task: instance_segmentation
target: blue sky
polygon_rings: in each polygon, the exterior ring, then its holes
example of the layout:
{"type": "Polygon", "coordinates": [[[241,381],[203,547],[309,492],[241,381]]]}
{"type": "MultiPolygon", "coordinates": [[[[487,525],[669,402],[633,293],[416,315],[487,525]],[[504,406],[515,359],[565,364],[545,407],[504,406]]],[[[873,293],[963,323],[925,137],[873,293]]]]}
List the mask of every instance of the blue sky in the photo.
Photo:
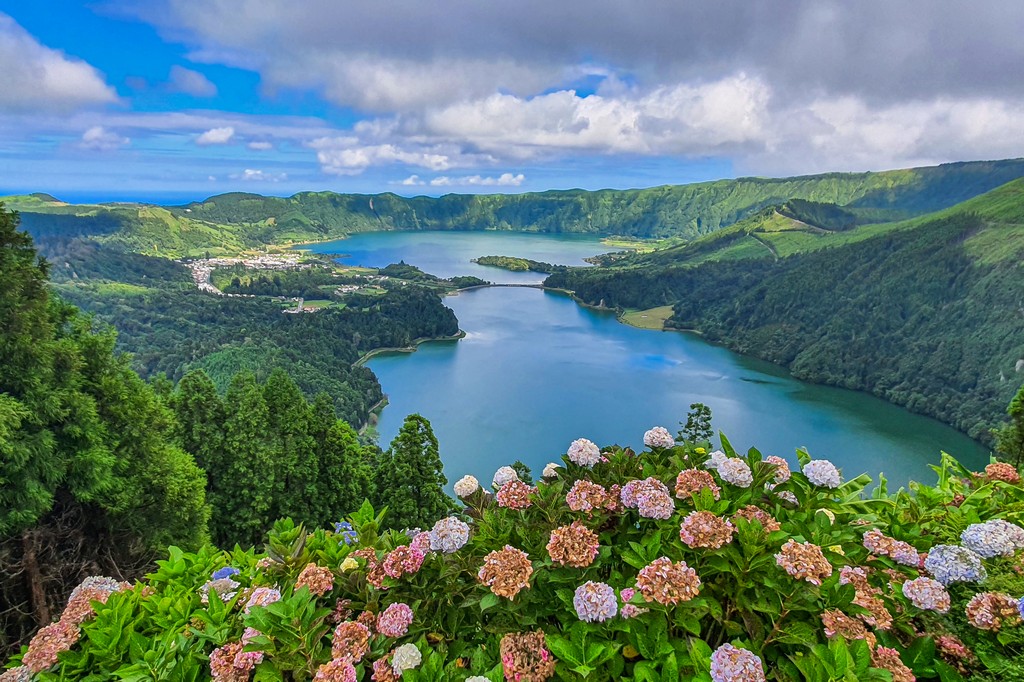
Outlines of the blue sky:
{"type": "Polygon", "coordinates": [[[735,0],[623,3],[618,0],[523,0],[515,5],[458,0],[421,3],[404,0],[119,0],[27,2],[0,0],[0,194],[41,191],[72,200],[146,200],[175,203],[233,190],[283,195],[305,190],[426,194],[644,187],[750,175],[782,176],[830,171],[879,170],[960,160],[1024,157],[1024,49],[1015,29],[1024,24],[1024,3],[887,0],[752,3],[735,0]]]}

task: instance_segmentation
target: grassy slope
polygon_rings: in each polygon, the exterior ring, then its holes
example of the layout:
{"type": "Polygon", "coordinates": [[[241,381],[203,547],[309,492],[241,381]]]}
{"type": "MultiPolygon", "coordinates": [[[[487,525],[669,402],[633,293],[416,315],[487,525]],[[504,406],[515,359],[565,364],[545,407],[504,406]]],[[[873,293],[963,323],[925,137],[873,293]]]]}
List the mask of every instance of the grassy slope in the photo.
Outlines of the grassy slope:
{"type": "MultiPolygon", "coordinates": [[[[283,198],[237,193],[221,195],[185,206],[167,208],[137,204],[69,205],[42,194],[0,199],[22,213],[23,225],[34,234],[78,234],[115,247],[149,255],[176,257],[233,251],[264,244],[335,238],[354,232],[388,229],[493,229],[621,235],[647,238],[677,236],[693,239],[747,218],[766,208],[796,198],[844,205],[860,216],[906,217],[945,208],[1024,175],[1024,159],[960,163],[923,168],[872,173],[837,173],[781,179],[747,178],[636,190],[558,191],[512,195],[456,195],[404,198],[390,193],[371,196],[313,192],[283,198]]],[[[757,251],[753,243],[745,246],[750,253],[757,251]]]]}
{"type": "Polygon", "coordinates": [[[1024,260],[1024,180],[1017,180],[958,206],[912,220],[864,226],[838,234],[810,231],[769,212],[690,244],[630,259],[625,266],[574,271],[548,279],[550,285],[574,290],[583,301],[633,309],[674,305],[668,326],[696,329],[731,348],[785,365],[801,378],[867,391],[950,423],[979,438],[997,421],[1023,378],[1015,371],[1016,361],[1024,356],[1024,281],[1019,264],[1024,260]],[[751,247],[753,237],[772,242],[780,257],[751,247]]]}

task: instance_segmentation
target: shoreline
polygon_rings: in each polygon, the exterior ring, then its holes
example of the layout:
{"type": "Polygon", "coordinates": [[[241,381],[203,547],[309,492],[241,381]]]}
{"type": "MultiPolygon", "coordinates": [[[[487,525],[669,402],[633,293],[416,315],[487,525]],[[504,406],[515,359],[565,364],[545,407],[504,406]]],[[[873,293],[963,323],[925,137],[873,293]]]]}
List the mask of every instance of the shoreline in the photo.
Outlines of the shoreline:
{"type": "MultiPolygon", "coordinates": [[[[438,341],[458,341],[466,336],[466,332],[460,329],[455,335],[439,337],[424,337],[413,340],[409,346],[399,347],[391,347],[379,348],[368,351],[352,364],[353,367],[363,366],[368,361],[377,355],[384,353],[414,353],[418,348],[418,346],[424,343],[438,341]]],[[[385,406],[387,400],[386,395],[384,400],[385,406]]]]}

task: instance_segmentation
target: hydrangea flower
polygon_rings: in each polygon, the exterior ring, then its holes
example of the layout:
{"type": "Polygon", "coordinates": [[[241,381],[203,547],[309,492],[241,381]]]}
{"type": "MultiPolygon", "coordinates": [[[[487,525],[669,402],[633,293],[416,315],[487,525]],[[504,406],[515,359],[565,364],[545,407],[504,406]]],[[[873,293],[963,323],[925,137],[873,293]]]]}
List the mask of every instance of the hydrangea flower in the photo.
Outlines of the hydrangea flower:
{"type": "Polygon", "coordinates": [[[484,557],[484,564],[478,572],[478,580],[483,584],[488,586],[494,594],[511,599],[521,590],[529,587],[529,580],[532,575],[533,567],[526,553],[507,544],[504,549],[492,551],[484,557]]]}
{"type": "Polygon", "coordinates": [[[465,475],[455,483],[453,487],[454,491],[458,497],[463,498],[469,497],[479,489],[479,482],[473,475],[465,475]]]}
{"type": "Polygon", "coordinates": [[[772,455],[766,457],[764,461],[775,466],[774,481],[777,485],[788,481],[791,477],[791,471],[788,463],[784,458],[772,455]]]}
{"type": "Polygon", "coordinates": [[[578,618],[582,621],[589,622],[602,622],[616,616],[618,609],[616,596],[613,588],[607,584],[602,582],[588,581],[575,590],[573,602],[578,618]]]}
{"type": "Polygon", "coordinates": [[[211,592],[215,594],[224,602],[230,601],[237,593],[237,589],[241,584],[230,578],[221,578],[223,579],[209,581],[199,588],[202,604],[209,604],[209,596],[211,592]]]}
{"type": "Polygon", "coordinates": [[[648,602],[655,601],[664,605],[675,605],[682,601],[687,601],[697,596],[701,586],[701,582],[694,569],[690,568],[685,561],[673,563],[667,556],[656,559],[639,571],[637,578],[637,588],[648,602]]]}
{"type": "Polygon", "coordinates": [[[599,547],[599,540],[598,535],[577,521],[573,521],[570,525],[556,528],[551,531],[547,548],[549,555],[554,563],[571,566],[575,568],[583,568],[592,564],[598,553],[599,547]]]}
{"type": "Polygon", "coordinates": [[[211,577],[214,581],[230,577],[239,574],[240,570],[231,566],[227,566],[217,570],[213,573],[211,577]]]}
{"type": "Polygon", "coordinates": [[[822,487],[826,487],[831,489],[838,488],[842,483],[840,472],[831,461],[821,459],[809,461],[803,468],[802,472],[812,484],[822,487]]]}
{"type": "Polygon", "coordinates": [[[999,631],[1004,624],[1015,625],[1021,622],[1021,617],[1018,607],[1019,602],[1008,594],[995,592],[983,592],[974,596],[967,605],[965,610],[968,622],[976,628],[984,630],[999,631]]]}
{"type": "Polygon", "coordinates": [[[991,480],[1002,481],[1011,484],[1017,484],[1021,482],[1021,478],[1020,474],[1014,466],[1004,462],[995,462],[986,466],[985,471],[985,476],[991,480]]]}
{"type": "Polygon", "coordinates": [[[680,472],[677,477],[675,487],[675,494],[677,498],[687,500],[694,495],[699,495],[701,490],[705,488],[709,489],[716,501],[720,499],[720,495],[721,489],[715,481],[712,475],[707,471],[699,469],[685,469],[680,472]]]}
{"type": "Polygon", "coordinates": [[[643,439],[645,446],[652,448],[670,448],[675,446],[675,439],[666,428],[660,426],[656,426],[645,432],[643,439]]]}
{"type": "Polygon", "coordinates": [[[342,542],[346,545],[354,545],[358,540],[358,533],[353,529],[352,524],[346,521],[340,521],[335,524],[335,533],[340,535],[342,542]]]}
{"type": "Polygon", "coordinates": [[[541,682],[548,679],[555,673],[556,661],[546,647],[544,633],[539,630],[532,632],[505,634],[500,641],[499,652],[505,680],[516,680],[541,682]]]}
{"type": "Polygon", "coordinates": [[[26,667],[33,673],[37,673],[47,670],[57,663],[59,653],[69,650],[79,640],[80,632],[78,625],[69,621],[61,620],[42,628],[34,635],[22,660],[22,665],[26,667]]]}
{"type": "Polygon", "coordinates": [[[130,589],[130,583],[118,581],[112,578],[97,576],[88,576],[72,592],[59,620],[80,624],[96,615],[92,604],[93,600],[106,603],[111,594],[130,589]]]}
{"type": "Polygon", "coordinates": [[[465,545],[469,537],[469,525],[452,515],[436,522],[429,534],[430,550],[439,551],[445,553],[453,553],[465,545]]]}
{"type": "Polygon", "coordinates": [[[602,486],[586,479],[577,479],[566,496],[566,503],[572,511],[580,511],[591,512],[595,509],[603,508],[607,503],[609,496],[608,491],[602,486]]]}
{"type": "Polygon", "coordinates": [[[411,643],[406,643],[396,648],[393,653],[392,662],[392,668],[396,676],[401,676],[403,671],[416,668],[422,663],[422,655],[416,645],[411,643]]]}
{"type": "Polygon", "coordinates": [[[295,582],[295,589],[296,591],[303,587],[308,587],[311,593],[319,597],[329,592],[333,589],[333,574],[329,568],[319,566],[315,563],[309,563],[303,568],[295,582]]]}
{"type": "Polygon", "coordinates": [[[748,463],[737,457],[724,459],[717,467],[718,474],[723,480],[738,487],[745,488],[750,487],[753,481],[752,473],[748,463]]]}
{"type": "Polygon", "coordinates": [[[946,586],[956,582],[964,582],[983,581],[987,576],[987,572],[982,564],[982,558],[976,553],[964,547],[941,544],[931,548],[924,563],[924,568],[939,582],[946,586]]]}
{"type": "Polygon", "coordinates": [[[725,453],[720,450],[714,450],[708,457],[705,463],[705,468],[712,470],[716,470],[728,459],[725,453]]]}
{"type": "Polygon", "coordinates": [[[821,616],[824,633],[830,639],[838,635],[850,641],[861,639],[867,641],[872,645],[877,641],[873,634],[869,632],[861,621],[849,616],[838,609],[826,609],[821,616]]]}
{"type": "Polygon", "coordinates": [[[759,522],[765,531],[769,533],[777,531],[781,529],[781,524],[771,515],[755,505],[748,505],[736,511],[733,516],[733,522],[737,518],[742,518],[751,521],[755,520],[759,522]]]}
{"type": "Polygon", "coordinates": [[[346,658],[335,658],[330,661],[318,667],[317,671],[313,679],[314,682],[357,682],[357,672],[352,662],[346,658]]]}
{"type": "Polygon", "coordinates": [[[382,612],[377,616],[376,627],[377,631],[387,637],[397,638],[404,636],[413,620],[414,616],[412,609],[405,603],[397,602],[390,605],[382,612]]]}
{"type": "Polygon", "coordinates": [[[532,504],[531,495],[536,489],[517,479],[506,482],[500,487],[495,496],[496,501],[500,507],[516,510],[521,510],[529,508],[532,504]]]}
{"type": "Polygon", "coordinates": [[[519,479],[518,473],[510,466],[501,466],[495,473],[492,479],[492,484],[494,487],[499,489],[509,482],[514,480],[518,481],[519,479]]]}
{"type": "Polygon", "coordinates": [[[714,682],[763,682],[766,680],[761,659],[751,651],[736,647],[726,642],[712,653],[711,660],[711,677],[714,682]]]}
{"type": "Polygon", "coordinates": [[[418,572],[425,558],[425,552],[421,549],[415,548],[409,545],[399,545],[385,556],[382,563],[382,569],[387,576],[397,579],[418,572]]]}
{"type": "Polygon", "coordinates": [[[275,588],[261,586],[253,589],[246,602],[244,609],[244,613],[249,613],[252,608],[258,606],[265,606],[281,599],[281,594],[279,590],[275,588]]]}
{"type": "Polygon", "coordinates": [[[573,441],[570,445],[567,451],[568,458],[575,464],[589,468],[594,466],[601,458],[601,454],[597,445],[588,439],[581,438],[573,441]]]}
{"type": "Polygon", "coordinates": [[[332,637],[332,658],[349,658],[355,663],[359,663],[369,650],[369,640],[372,635],[368,627],[361,623],[353,621],[344,621],[337,626],[332,637]]]}
{"type": "Polygon", "coordinates": [[[549,462],[544,468],[542,472],[542,478],[555,478],[557,475],[557,469],[562,467],[558,464],[553,462],[549,462]]]}
{"type": "Polygon", "coordinates": [[[777,564],[791,576],[797,579],[801,579],[818,586],[833,573],[833,567],[824,556],[820,547],[809,542],[799,543],[791,539],[786,542],[775,556],[777,564]]]}
{"type": "Polygon", "coordinates": [[[893,682],[914,682],[916,678],[910,668],[903,663],[897,650],[889,647],[877,646],[872,650],[871,655],[872,666],[886,670],[890,672],[892,676],[893,682]]]}
{"type": "Polygon", "coordinates": [[[693,511],[683,519],[680,529],[680,540],[689,547],[696,548],[717,549],[731,542],[735,528],[728,520],[717,516],[709,511],[693,511]]]}
{"type": "Polygon", "coordinates": [[[963,546],[973,551],[984,558],[991,558],[997,556],[1013,556],[1016,550],[1024,546],[1024,530],[1017,526],[1002,519],[995,519],[983,523],[970,525],[961,535],[961,542],[963,546]]]}
{"type": "Polygon", "coordinates": [[[648,612],[650,609],[639,607],[633,604],[629,603],[637,591],[633,588],[625,588],[621,590],[620,595],[623,604],[620,610],[620,616],[625,619],[633,618],[648,612]]]}
{"type": "Polygon", "coordinates": [[[923,576],[913,580],[909,580],[903,583],[902,592],[912,603],[916,607],[920,609],[935,611],[939,613],[947,613],[951,604],[950,595],[942,584],[933,579],[923,576]]]}
{"type": "Polygon", "coordinates": [[[664,483],[652,476],[638,483],[633,490],[639,515],[645,518],[662,519],[669,519],[674,511],[674,501],[664,483]]]}

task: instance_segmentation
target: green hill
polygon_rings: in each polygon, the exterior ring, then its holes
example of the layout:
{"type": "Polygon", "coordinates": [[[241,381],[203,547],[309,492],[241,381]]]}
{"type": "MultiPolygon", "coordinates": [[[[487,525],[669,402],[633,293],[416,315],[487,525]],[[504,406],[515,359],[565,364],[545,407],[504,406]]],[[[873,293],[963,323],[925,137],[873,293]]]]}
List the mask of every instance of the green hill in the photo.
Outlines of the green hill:
{"type": "Polygon", "coordinates": [[[714,232],[777,205],[789,218],[834,231],[847,229],[855,222],[901,219],[947,208],[1024,175],[1024,159],[958,163],[922,168],[871,173],[835,173],[782,179],[748,178],[634,190],[574,190],[508,195],[454,195],[406,198],[394,194],[360,195],[310,191],[285,198],[239,193],[224,194],[184,206],[166,208],[142,204],[69,205],[45,194],[0,198],[22,214],[22,225],[34,235],[74,235],[138,253],[176,257],[236,251],[246,247],[343,237],[352,232],[395,229],[512,230],[600,234],[647,238],[675,236],[690,239],[714,232]]]}
{"type": "Polygon", "coordinates": [[[803,379],[865,391],[954,425],[977,438],[985,438],[1022,381],[1016,362],[1024,356],[1024,278],[1019,267],[1024,254],[1024,180],[1017,180],[955,207],[909,221],[861,226],[838,234],[796,222],[772,209],[692,243],[626,259],[621,264],[554,274],[545,283],[574,291],[583,302],[625,309],[643,309],[673,305],[666,328],[695,330],[735,350],[781,364],[803,379]]]}

